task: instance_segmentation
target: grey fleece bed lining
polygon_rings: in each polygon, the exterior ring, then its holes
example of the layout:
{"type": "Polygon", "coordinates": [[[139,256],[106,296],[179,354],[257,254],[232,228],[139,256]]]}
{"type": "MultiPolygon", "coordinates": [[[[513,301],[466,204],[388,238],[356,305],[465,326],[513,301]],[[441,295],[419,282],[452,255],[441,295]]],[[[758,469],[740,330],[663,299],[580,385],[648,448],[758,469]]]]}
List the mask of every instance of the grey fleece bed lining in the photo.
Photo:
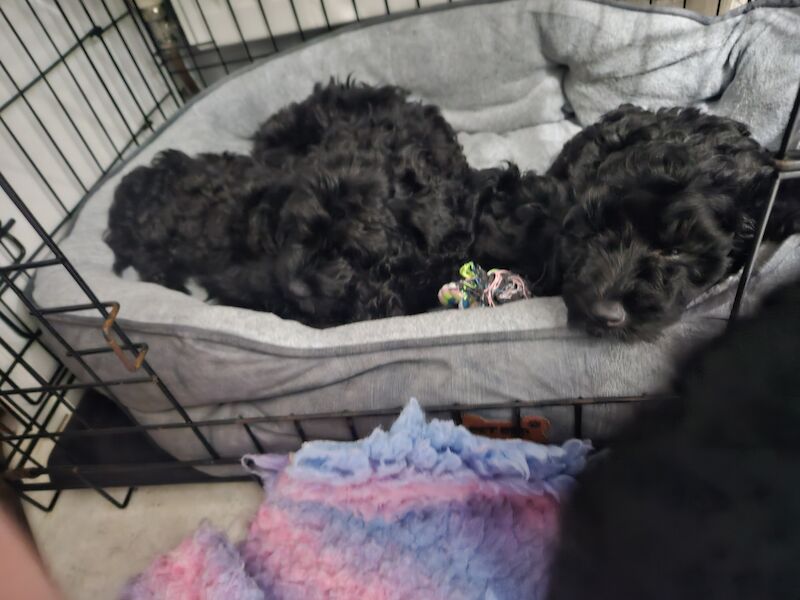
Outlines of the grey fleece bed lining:
{"type": "MultiPolygon", "coordinates": [[[[134,322],[121,318],[117,320],[124,330],[134,330],[144,333],[181,337],[189,337],[202,341],[227,345],[235,345],[241,348],[275,356],[306,358],[354,355],[382,350],[406,349],[419,347],[421,340],[419,335],[390,340],[356,343],[334,347],[291,347],[192,326],[134,322]]],[[[585,338],[585,332],[565,325],[546,328],[538,327],[498,331],[476,330],[472,332],[426,338],[425,347],[454,346],[465,344],[497,344],[511,341],[580,338],[585,338]]],[[[692,308],[709,305],[709,312],[700,318],[720,321],[727,320],[732,304],[731,292],[738,283],[738,273],[716,285],[694,301],[684,319],[692,319],[692,308]]],[[[776,255],[776,247],[772,244],[765,242],[759,255],[757,271],[751,285],[757,287],[759,281],[770,276],[770,272],[788,270],[788,264],[796,258],[794,250],[782,252],[776,255]]],[[[99,320],[95,318],[67,314],[50,316],[49,320],[66,324],[79,325],[90,323],[97,327],[99,320]]],[[[417,320],[423,316],[438,320],[445,316],[444,312],[452,313],[457,320],[466,317],[462,312],[442,310],[412,317],[417,320]]],[[[530,301],[523,301],[493,309],[516,314],[523,312],[530,301]]],[[[559,298],[537,298],[538,303],[547,302],[552,304],[552,310],[561,312],[566,319],[566,309],[559,298]]],[[[753,308],[754,301],[745,302],[745,307],[753,308]]]]}
{"type": "MultiPolygon", "coordinates": [[[[681,11],[653,11],[580,0],[505,0],[438,7],[372,25],[346,29],[238,72],[190,103],[136,154],[95,188],[61,247],[101,300],[121,301],[120,322],[134,342],[148,342],[150,364],[195,420],[275,414],[306,414],[396,406],[415,394],[427,406],[459,402],[473,406],[515,400],[636,395],[657,391],[671,376],[671,359],[690,343],[719,331],[733,298],[734,278],[706,293],[657,343],[633,345],[595,339],[567,327],[565,306],[559,298],[539,298],[494,309],[438,312],[317,330],[264,313],[205,304],[196,298],[111,273],[111,253],[101,239],[111,195],[119,176],[167,146],[190,152],[248,149],[247,136],[273,111],[308,94],[314,81],[351,74],[370,83],[395,83],[440,106],[458,132],[472,166],[485,167],[509,158],[542,170],[577,127],[625,100],[650,106],[692,104],[749,122],[760,142],[776,147],[797,85],[785,71],[800,70],[800,9],[765,8],[786,2],[755,3],[720,19],[706,19],[681,11]]],[[[800,237],[762,254],[763,268],[754,275],[747,306],[780,281],[800,275],[800,237]]],[[[141,423],[160,423],[180,420],[154,386],[121,386],[114,392],[141,423]]],[[[81,292],[59,269],[40,270],[31,293],[35,302],[43,307],[85,302],[81,292]]],[[[53,316],[61,334],[76,348],[102,344],[98,320],[80,313],[53,316]]],[[[224,456],[253,450],[242,428],[204,430],[224,456]]],[[[603,436],[618,424],[622,407],[596,407],[585,411],[586,434],[603,436]]],[[[200,458],[205,455],[191,434],[152,435],[166,450],[182,458],[200,458]]],[[[299,441],[293,429],[263,425],[253,428],[264,446],[287,449],[299,441]]],[[[108,380],[127,375],[112,354],[88,357],[94,370],[108,380]]],[[[327,423],[317,433],[334,437],[341,425],[327,423]]],[[[548,411],[566,418],[555,429],[568,430],[571,411],[548,411]]],[[[64,357],[78,375],[81,368],[64,357]]]]}

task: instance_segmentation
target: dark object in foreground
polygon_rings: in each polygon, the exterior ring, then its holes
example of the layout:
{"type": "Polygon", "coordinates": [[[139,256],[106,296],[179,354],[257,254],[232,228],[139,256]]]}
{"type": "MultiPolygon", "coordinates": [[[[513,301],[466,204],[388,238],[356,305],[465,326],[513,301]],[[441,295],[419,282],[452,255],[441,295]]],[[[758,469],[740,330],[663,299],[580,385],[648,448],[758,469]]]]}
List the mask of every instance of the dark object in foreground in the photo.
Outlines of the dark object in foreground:
{"type": "Polygon", "coordinates": [[[642,600],[787,600],[800,594],[800,476],[800,282],[771,295],[758,318],[736,322],[726,333],[685,360],[677,386],[681,398],[645,412],[631,426],[627,436],[608,456],[579,476],[579,485],[563,513],[562,539],[552,575],[549,600],[642,600]]]}

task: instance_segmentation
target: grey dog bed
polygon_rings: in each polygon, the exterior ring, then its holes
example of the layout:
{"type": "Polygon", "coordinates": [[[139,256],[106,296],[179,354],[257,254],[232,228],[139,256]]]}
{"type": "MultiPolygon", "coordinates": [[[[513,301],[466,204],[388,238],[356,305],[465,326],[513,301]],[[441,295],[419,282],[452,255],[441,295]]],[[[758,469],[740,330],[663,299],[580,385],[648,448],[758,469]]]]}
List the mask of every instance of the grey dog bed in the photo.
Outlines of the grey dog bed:
{"type": "MultiPolygon", "coordinates": [[[[150,363],[194,420],[295,413],[302,414],[398,406],[414,395],[425,405],[458,402],[475,406],[506,401],[649,394],[660,389],[671,375],[671,359],[693,341],[720,331],[730,306],[734,281],[723,282],[694,303],[681,322],[669,328],[658,342],[628,344],[592,338],[568,327],[561,298],[538,298],[494,309],[437,312],[317,330],[264,313],[207,304],[203,300],[112,272],[112,253],[102,240],[113,192],[121,176],[168,147],[191,153],[226,150],[248,152],[248,137],[261,121],[288,102],[305,98],[316,81],[351,75],[365,82],[399,84],[424,100],[438,104],[457,131],[472,165],[485,168],[510,158],[526,168],[545,169],[565,141],[580,128],[625,101],[647,106],[693,105],[749,123],[758,141],[777,148],[791,108],[800,69],[800,11],[797,3],[756,3],[722,18],[702,19],[683,11],[651,11],[580,0],[509,0],[500,2],[464,4],[343,31],[238,72],[195,99],[126,164],[97,187],[61,247],[101,300],[118,300],[121,305],[120,321],[134,341],[148,343],[150,363]]],[[[800,273],[800,236],[764,253],[750,288],[749,305],[773,286],[800,273]]],[[[116,393],[139,423],[151,424],[180,420],[154,385],[116,387],[116,393]]],[[[34,283],[33,299],[41,307],[81,304],[87,300],[62,269],[41,269],[34,283]]],[[[97,347],[102,339],[97,319],[79,313],[54,315],[61,334],[76,347],[97,347]]],[[[220,452],[231,457],[253,450],[252,441],[240,426],[203,430],[220,452]]],[[[172,430],[153,435],[168,452],[183,459],[207,457],[191,432],[172,430]]],[[[584,435],[604,438],[619,423],[620,411],[607,405],[584,412],[584,435]]],[[[293,449],[300,441],[291,425],[273,424],[252,427],[267,449],[293,449]]],[[[109,379],[127,376],[112,354],[86,357],[98,374],[109,379]]],[[[553,407],[541,411],[553,421],[555,438],[570,434],[572,411],[553,407]]],[[[333,420],[306,426],[309,436],[348,436],[344,422],[333,420]]],[[[355,419],[359,435],[369,431],[375,419],[355,419]]]]}

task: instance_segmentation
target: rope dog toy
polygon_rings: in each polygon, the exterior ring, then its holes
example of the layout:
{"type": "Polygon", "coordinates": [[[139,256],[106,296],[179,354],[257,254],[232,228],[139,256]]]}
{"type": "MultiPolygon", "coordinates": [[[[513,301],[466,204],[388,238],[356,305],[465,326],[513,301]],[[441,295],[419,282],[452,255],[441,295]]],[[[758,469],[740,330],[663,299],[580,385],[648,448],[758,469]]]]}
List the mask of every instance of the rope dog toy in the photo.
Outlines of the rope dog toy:
{"type": "Polygon", "coordinates": [[[474,262],[470,261],[461,266],[459,273],[462,279],[458,281],[446,283],[438,292],[439,303],[446,307],[464,309],[485,306],[493,307],[510,302],[532,297],[528,284],[521,276],[505,269],[492,269],[487,272],[474,262]]]}

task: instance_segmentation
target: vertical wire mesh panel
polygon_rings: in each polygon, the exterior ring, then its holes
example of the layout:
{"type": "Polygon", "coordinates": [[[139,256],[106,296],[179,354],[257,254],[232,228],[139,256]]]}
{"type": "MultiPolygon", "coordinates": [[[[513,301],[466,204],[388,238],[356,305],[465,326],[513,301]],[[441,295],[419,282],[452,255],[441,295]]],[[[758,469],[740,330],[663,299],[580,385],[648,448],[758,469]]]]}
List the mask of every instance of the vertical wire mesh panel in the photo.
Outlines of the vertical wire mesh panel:
{"type": "Polygon", "coordinates": [[[189,75],[199,87],[203,87],[236,69],[343,25],[439,4],[447,4],[448,0],[176,0],[168,3],[160,0],[137,0],[137,5],[159,46],[172,75],[189,75]]]}
{"type": "MultiPolygon", "coordinates": [[[[92,186],[143,142],[182,104],[182,97],[157,60],[153,45],[128,5],[120,0],[22,0],[0,4],[0,151],[3,157],[0,200],[0,415],[2,419],[0,434],[35,435],[59,429],[74,410],[81,388],[73,376],[41,342],[42,325],[34,319],[23,293],[35,268],[56,268],[64,264],[49,246],[62,237],[92,186]]],[[[45,436],[4,442],[4,463],[1,470],[43,468],[54,442],[45,436]]],[[[52,507],[53,496],[41,506],[52,507]]]]}
{"type": "MultiPolygon", "coordinates": [[[[4,45],[0,60],[0,142],[4,158],[3,173],[13,188],[20,191],[51,235],[60,234],[94,183],[143,142],[182,103],[173,85],[162,73],[128,8],[121,1],[103,0],[88,2],[24,0],[0,5],[0,41],[4,45]]],[[[24,247],[28,259],[38,258],[46,250],[29,225],[18,220],[13,233],[24,247]]],[[[6,197],[1,200],[6,221],[16,213],[6,197]]]]}
{"type": "MultiPolygon", "coordinates": [[[[164,62],[172,75],[191,82],[188,87],[205,87],[236,69],[341,26],[381,17],[451,3],[455,0],[170,0],[136,0],[136,5],[147,23],[164,62]]],[[[627,0],[628,4],[683,8],[705,15],[723,14],[748,2],[747,0],[627,0]]]]}

